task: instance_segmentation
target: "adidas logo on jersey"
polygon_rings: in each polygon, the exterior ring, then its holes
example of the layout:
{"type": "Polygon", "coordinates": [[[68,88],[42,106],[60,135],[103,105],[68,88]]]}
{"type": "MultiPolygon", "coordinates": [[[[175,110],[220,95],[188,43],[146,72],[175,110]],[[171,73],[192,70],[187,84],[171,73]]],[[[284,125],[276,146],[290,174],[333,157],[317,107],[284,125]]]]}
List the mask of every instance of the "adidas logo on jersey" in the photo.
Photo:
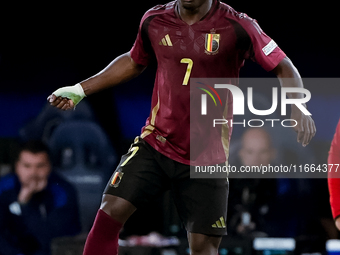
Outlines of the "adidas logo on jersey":
{"type": "Polygon", "coordinates": [[[216,221],[216,223],[211,226],[214,228],[226,228],[226,226],[225,221],[223,217],[220,217],[220,219],[216,221]]]}
{"type": "Polygon", "coordinates": [[[172,42],[171,41],[170,37],[167,33],[167,36],[166,34],[164,38],[162,38],[162,39],[159,43],[159,45],[168,46],[173,46],[172,42]]]}

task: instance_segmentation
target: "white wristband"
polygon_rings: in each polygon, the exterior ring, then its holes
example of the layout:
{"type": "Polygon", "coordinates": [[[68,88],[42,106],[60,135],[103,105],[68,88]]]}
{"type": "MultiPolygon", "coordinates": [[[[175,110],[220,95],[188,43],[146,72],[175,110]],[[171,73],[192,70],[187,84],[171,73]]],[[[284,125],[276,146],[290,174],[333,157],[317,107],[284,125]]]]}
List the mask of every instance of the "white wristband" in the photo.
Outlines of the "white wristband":
{"type": "Polygon", "coordinates": [[[82,87],[80,83],[77,84],[73,86],[69,86],[60,88],[54,92],[53,93],[55,96],[60,97],[64,97],[72,100],[75,106],[86,96],[82,87]]]}

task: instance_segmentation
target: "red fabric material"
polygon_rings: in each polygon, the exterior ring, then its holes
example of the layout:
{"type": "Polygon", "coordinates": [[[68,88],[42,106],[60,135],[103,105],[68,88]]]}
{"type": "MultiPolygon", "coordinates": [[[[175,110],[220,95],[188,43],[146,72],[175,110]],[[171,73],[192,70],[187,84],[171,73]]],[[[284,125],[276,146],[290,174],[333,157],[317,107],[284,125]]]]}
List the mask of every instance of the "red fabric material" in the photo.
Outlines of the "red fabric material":
{"type": "Polygon", "coordinates": [[[118,245],[119,233],[123,225],[123,224],[115,220],[108,215],[102,210],[98,210],[94,223],[90,231],[85,244],[84,251],[83,255],[118,255],[118,245]]]}
{"type": "Polygon", "coordinates": [[[340,216],[340,166],[337,164],[340,164],[340,120],[337,126],[336,131],[336,132],[333,139],[329,153],[328,160],[328,184],[330,196],[330,201],[333,217],[334,219],[340,216]]]}

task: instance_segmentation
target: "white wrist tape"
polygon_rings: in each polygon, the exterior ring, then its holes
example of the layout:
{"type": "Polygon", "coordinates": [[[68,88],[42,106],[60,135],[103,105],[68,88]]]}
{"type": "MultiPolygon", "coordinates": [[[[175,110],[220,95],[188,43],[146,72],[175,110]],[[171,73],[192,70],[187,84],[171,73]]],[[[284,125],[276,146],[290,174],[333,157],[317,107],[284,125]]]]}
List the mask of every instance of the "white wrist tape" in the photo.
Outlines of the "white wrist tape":
{"type": "Polygon", "coordinates": [[[53,93],[54,95],[58,97],[62,97],[67,98],[72,100],[75,106],[86,96],[82,87],[79,82],[78,84],[77,84],[73,86],[69,86],[60,88],[54,92],[53,93]]]}

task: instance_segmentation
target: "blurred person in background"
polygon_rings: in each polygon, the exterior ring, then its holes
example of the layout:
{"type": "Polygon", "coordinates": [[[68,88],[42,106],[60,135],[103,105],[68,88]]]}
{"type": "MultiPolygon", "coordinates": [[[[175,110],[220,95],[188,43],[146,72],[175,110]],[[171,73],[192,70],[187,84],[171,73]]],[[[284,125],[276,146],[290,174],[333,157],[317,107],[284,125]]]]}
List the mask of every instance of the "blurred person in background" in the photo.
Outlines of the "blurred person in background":
{"type": "MultiPolygon", "coordinates": [[[[274,179],[248,178],[245,174],[244,178],[230,178],[229,183],[230,183],[229,206],[229,221],[230,231],[232,231],[238,235],[249,235],[253,236],[264,235],[258,231],[262,228],[258,225],[262,222],[261,217],[268,212],[268,203],[272,200],[275,195],[275,183],[274,179]]],[[[235,165],[239,170],[241,166],[266,166],[273,163],[276,157],[276,150],[272,143],[270,135],[265,128],[249,128],[243,133],[241,140],[241,147],[236,153],[235,162],[231,162],[231,165],[235,165]]]]}
{"type": "MultiPolygon", "coordinates": [[[[244,178],[230,178],[230,193],[229,198],[230,210],[230,230],[233,224],[237,235],[261,235],[265,234],[274,237],[295,237],[303,235],[316,235],[317,231],[323,234],[324,230],[321,226],[320,218],[316,209],[317,203],[312,191],[313,181],[299,178],[288,178],[285,175],[277,176],[273,179],[260,174],[258,178],[249,178],[245,175],[244,178]]],[[[241,139],[241,147],[238,152],[238,159],[234,164],[239,168],[241,166],[248,166],[289,165],[289,162],[279,162],[278,158],[278,154],[283,153],[283,148],[275,147],[272,137],[276,132],[271,133],[265,128],[248,128],[244,133],[241,139]]]]}
{"type": "Polygon", "coordinates": [[[18,154],[15,164],[15,172],[7,175],[0,179],[0,255],[49,255],[51,242],[53,238],[78,234],[81,228],[80,226],[78,205],[76,191],[71,185],[52,171],[48,147],[43,143],[39,141],[30,141],[23,145],[18,154]]]}
{"type": "MultiPolygon", "coordinates": [[[[283,174],[277,176],[273,179],[262,175],[257,178],[250,178],[246,176],[243,178],[230,178],[229,211],[229,224],[231,230],[235,230],[237,235],[256,236],[267,235],[273,237],[295,237],[313,238],[317,240],[332,238],[337,236],[333,229],[328,223],[328,216],[327,211],[319,209],[324,207],[323,201],[325,197],[323,190],[323,182],[318,180],[286,176],[283,174]]],[[[242,166],[250,166],[287,165],[291,164],[291,158],[286,158],[279,161],[278,156],[283,153],[286,148],[276,147],[272,137],[277,132],[271,133],[267,128],[249,128],[244,133],[241,139],[241,146],[238,152],[238,159],[230,165],[236,165],[238,170],[242,166]]],[[[333,179],[339,182],[337,186],[338,191],[338,199],[332,199],[340,202],[340,179],[333,179]]],[[[336,162],[340,163],[340,149],[336,155],[339,160],[336,162]]],[[[338,145],[340,148],[340,131],[338,131],[338,145]]],[[[340,216],[340,208],[338,212],[333,214],[340,216]]],[[[333,150],[334,152],[335,142],[333,142],[333,150]]]]}

